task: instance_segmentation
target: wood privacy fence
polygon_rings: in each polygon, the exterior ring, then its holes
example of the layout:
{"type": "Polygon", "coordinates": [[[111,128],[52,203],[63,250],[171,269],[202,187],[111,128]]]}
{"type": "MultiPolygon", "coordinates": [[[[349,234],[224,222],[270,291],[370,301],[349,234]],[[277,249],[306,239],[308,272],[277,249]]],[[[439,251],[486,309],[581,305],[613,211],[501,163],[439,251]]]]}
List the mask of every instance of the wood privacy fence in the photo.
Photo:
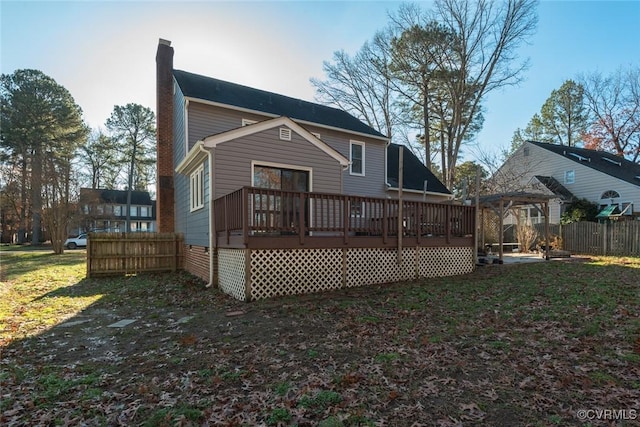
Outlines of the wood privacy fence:
{"type": "Polygon", "coordinates": [[[134,274],[148,272],[176,271],[182,267],[183,251],[183,239],[181,235],[173,233],[90,233],[87,243],[87,277],[92,277],[104,275],[115,275],[134,274]]]}
{"type": "Polygon", "coordinates": [[[580,254],[626,256],[640,256],[640,221],[620,221],[608,223],[580,222],[563,225],[550,225],[550,232],[561,237],[563,241],[563,249],[575,253],[580,254]]]}

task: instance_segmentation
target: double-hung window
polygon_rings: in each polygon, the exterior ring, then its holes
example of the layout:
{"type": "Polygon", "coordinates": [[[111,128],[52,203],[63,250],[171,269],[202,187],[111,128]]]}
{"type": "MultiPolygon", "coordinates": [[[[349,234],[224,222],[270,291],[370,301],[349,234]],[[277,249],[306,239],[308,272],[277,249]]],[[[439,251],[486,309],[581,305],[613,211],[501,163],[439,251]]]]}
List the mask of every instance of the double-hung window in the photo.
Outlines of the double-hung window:
{"type": "Polygon", "coordinates": [[[190,176],[190,211],[194,211],[200,209],[204,207],[204,165],[200,165],[190,176]]]}
{"type": "Polygon", "coordinates": [[[363,142],[351,141],[350,144],[350,174],[364,176],[365,174],[365,145],[363,142]]]}

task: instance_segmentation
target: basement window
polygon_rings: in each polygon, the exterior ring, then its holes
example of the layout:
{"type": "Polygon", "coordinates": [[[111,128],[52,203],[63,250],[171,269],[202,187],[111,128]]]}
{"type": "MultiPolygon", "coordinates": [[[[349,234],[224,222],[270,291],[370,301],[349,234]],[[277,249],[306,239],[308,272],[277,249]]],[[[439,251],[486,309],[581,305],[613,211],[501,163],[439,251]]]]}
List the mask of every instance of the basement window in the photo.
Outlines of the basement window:
{"type": "Polygon", "coordinates": [[[200,209],[204,207],[204,165],[200,165],[190,176],[190,212],[200,209]]]}

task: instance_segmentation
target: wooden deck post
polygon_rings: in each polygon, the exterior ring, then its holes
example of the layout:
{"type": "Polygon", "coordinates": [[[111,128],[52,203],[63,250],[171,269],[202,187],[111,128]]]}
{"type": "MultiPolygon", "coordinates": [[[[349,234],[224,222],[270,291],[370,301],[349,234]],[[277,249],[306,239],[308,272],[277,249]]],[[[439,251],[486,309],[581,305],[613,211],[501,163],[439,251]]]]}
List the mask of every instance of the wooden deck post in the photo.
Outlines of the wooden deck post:
{"type": "Polygon", "coordinates": [[[298,223],[299,241],[300,245],[304,245],[305,228],[305,222],[304,220],[306,216],[305,213],[305,198],[304,193],[300,192],[299,195],[299,200],[300,204],[298,212],[298,223]]]}
{"type": "Polygon", "coordinates": [[[248,243],[248,234],[249,230],[248,219],[249,221],[248,202],[249,192],[247,187],[243,187],[242,192],[241,207],[243,222],[242,228],[243,240],[244,246],[247,247],[248,243]]]}

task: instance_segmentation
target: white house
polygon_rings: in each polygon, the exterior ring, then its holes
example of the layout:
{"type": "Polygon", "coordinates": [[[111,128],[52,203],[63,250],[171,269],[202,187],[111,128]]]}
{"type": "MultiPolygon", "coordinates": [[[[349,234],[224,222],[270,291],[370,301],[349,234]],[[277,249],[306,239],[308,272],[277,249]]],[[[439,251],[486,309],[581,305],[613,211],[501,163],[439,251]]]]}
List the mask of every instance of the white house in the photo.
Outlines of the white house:
{"type": "MultiPolygon", "coordinates": [[[[549,203],[550,223],[559,223],[561,215],[573,200],[586,199],[600,206],[599,216],[605,218],[640,219],[640,165],[615,155],[606,152],[531,141],[527,141],[511,156],[504,163],[493,177],[497,191],[503,192],[516,191],[530,191],[555,196],[549,203]]],[[[542,216],[536,208],[522,210],[522,214],[531,223],[542,222],[542,216]]],[[[504,223],[514,223],[514,218],[507,218],[504,223]]]]}

